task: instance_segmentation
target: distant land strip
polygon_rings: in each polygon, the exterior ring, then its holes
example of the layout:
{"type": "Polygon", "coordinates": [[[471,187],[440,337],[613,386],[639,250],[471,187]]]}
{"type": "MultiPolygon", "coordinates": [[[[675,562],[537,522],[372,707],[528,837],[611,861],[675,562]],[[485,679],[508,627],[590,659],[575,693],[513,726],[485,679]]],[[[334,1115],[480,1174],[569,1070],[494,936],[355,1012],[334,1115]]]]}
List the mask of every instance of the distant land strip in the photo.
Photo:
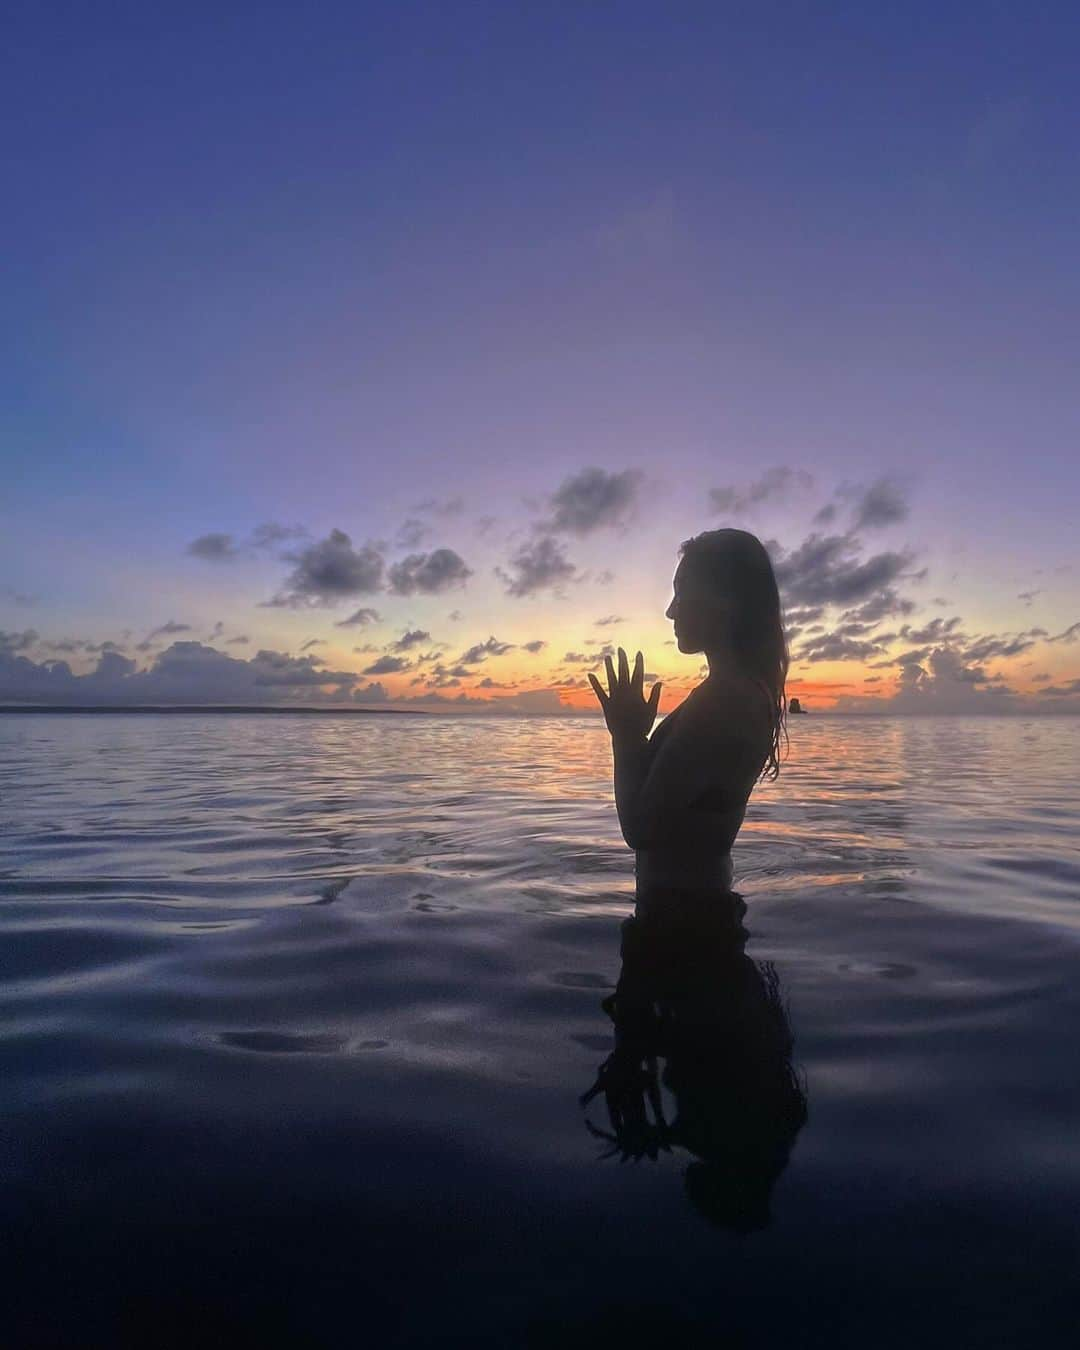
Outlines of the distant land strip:
{"type": "Polygon", "coordinates": [[[267,714],[339,715],[392,714],[427,716],[438,715],[422,709],[373,708],[357,707],[323,707],[267,705],[56,705],[0,704],[0,713],[123,714],[267,714]]]}

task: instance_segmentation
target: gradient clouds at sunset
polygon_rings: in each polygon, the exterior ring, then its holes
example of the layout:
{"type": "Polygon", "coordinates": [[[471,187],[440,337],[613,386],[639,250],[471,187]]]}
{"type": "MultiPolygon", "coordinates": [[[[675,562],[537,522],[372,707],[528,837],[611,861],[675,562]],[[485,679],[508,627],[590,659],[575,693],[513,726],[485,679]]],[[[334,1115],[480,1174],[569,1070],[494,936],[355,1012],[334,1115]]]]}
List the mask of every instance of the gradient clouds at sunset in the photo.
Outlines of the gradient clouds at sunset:
{"type": "Polygon", "coordinates": [[[769,544],[781,584],[793,655],[790,691],[815,710],[1080,712],[1075,224],[1079,191],[1076,7],[781,5],[349,5],[140,7],[108,3],[85,10],[23,6],[9,26],[4,77],[8,209],[5,216],[4,529],[0,542],[0,701],[69,704],[301,702],[517,713],[597,708],[585,675],[621,644],[665,684],[662,713],[699,678],[702,658],[678,654],[665,613],[681,540],[724,524],[751,529],[769,544]]]}

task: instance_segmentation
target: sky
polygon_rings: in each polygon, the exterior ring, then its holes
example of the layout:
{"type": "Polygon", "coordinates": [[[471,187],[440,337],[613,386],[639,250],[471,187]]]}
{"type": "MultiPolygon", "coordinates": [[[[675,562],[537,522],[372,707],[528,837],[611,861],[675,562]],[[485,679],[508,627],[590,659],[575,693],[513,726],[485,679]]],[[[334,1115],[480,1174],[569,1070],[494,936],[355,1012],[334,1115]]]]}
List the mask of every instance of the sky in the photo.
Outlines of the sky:
{"type": "Polygon", "coordinates": [[[729,524],[758,533],[776,564],[792,656],[788,692],[814,711],[1080,713],[1080,487],[1076,230],[1080,200],[1080,12],[1074,3],[547,3],[67,4],[38,0],[8,10],[0,75],[6,208],[2,214],[0,704],[304,703],[518,714],[597,710],[587,678],[620,645],[663,682],[663,714],[704,675],[703,657],[678,653],[666,612],[681,541],[729,524]]]}

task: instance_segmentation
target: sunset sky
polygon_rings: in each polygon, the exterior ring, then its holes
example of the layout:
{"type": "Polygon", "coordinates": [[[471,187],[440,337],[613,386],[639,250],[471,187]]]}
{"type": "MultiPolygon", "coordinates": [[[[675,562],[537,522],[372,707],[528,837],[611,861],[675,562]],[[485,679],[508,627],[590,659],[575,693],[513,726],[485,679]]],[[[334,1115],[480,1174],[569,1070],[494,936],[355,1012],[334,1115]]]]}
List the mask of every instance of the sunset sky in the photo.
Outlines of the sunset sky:
{"type": "Polygon", "coordinates": [[[665,616],[680,541],[721,524],[751,529],[769,544],[781,584],[793,657],[789,690],[814,710],[1080,712],[1080,402],[1077,398],[1080,182],[1080,9],[1066,4],[493,3],[101,4],[17,4],[5,25],[3,64],[4,526],[0,539],[0,702],[79,704],[304,702],[522,713],[597,708],[585,675],[619,644],[664,683],[663,714],[700,678],[703,658],[680,655],[665,616]]]}

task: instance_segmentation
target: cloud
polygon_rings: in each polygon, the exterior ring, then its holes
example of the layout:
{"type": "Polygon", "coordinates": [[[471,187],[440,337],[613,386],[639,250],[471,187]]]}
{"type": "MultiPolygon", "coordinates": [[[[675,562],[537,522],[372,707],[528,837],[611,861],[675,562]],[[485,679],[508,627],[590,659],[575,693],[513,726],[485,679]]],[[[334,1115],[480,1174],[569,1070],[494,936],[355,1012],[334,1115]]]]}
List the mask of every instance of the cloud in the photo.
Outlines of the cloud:
{"type": "Polygon", "coordinates": [[[1020,654],[1035,645],[1035,638],[1045,634],[1045,630],[1037,629],[1018,634],[1014,636],[1005,635],[1001,636],[991,635],[973,640],[967,646],[964,651],[965,659],[981,661],[999,657],[1010,657],[1020,654]]]}
{"type": "MultiPolygon", "coordinates": [[[[918,624],[904,622],[893,632],[879,628],[885,618],[910,615],[917,608],[915,602],[900,593],[896,583],[902,578],[920,580],[926,573],[910,571],[914,553],[909,549],[878,552],[865,558],[855,526],[844,534],[811,533],[794,551],[787,553],[773,540],[767,541],[784,604],[785,624],[794,662],[855,661],[898,672],[901,689],[889,699],[877,698],[858,706],[904,712],[918,708],[930,711],[1032,708],[1032,700],[1013,693],[1001,672],[987,673],[986,662],[1008,660],[1030,650],[1039,639],[1066,641],[1072,630],[1050,637],[1045,628],[1033,627],[1023,631],[972,635],[963,632],[961,616],[937,617],[918,624]],[[832,607],[843,608],[839,618],[830,623],[825,615],[832,607]],[[898,654],[888,649],[898,641],[907,648],[898,654]]],[[[838,495],[851,497],[856,524],[869,529],[905,517],[907,508],[894,483],[883,478],[867,489],[841,488],[838,495]]],[[[836,706],[842,711],[855,710],[850,699],[836,706]]]]}
{"type": "Polygon", "coordinates": [[[363,669],[363,675],[375,675],[397,673],[410,669],[413,663],[407,658],[389,655],[384,655],[363,669]]]}
{"type": "Polygon", "coordinates": [[[430,632],[418,629],[406,631],[402,636],[391,644],[391,651],[406,651],[426,641],[430,641],[430,632]]]}
{"type": "Polygon", "coordinates": [[[796,490],[805,494],[813,488],[813,477],[805,471],[785,466],[777,466],[768,470],[758,479],[740,488],[732,486],[710,489],[708,495],[710,506],[713,511],[737,516],[750,512],[767,502],[786,502],[796,490]]]}
{"type": "Polygon", "coordinates": [[[856,559],[861,545],[851,534],[823,536],[814,532],[794,552],[774,564],[775,572],[785,604],[818,605],[847,605],[868,600],[895,581],[913,561],[910,551],[878,553],[863,561],[856,559]]]}
{"type": "Polygon", "coordinates": [[[829,661],[863,660],[872,655],[878,654],[883,650],[876,642],[856,639],[840,633],[828,633],[812,639],[806,643],[794,654],[796,660],[810,663],[829,661]]]}
{"type": "Polygon", "coordinates": [[[910,649],[897,655],[888,656],[881,660],[868,663],[875,668],[887,668],[895,666],[904,667],[917,665],[925,660],[932,649],[928,646],[910,649]]]}
{"type": "Polygon", "coordinates": [[[250,638],[246,635],[239,635],[228,639],[227,638],[226,645],[244,645],[249,644],[250,638]]]}
{"type": "MultiPolygon", "coordinates": [[[[820,605],[810,606],[790,605],[785,607],[785,618],[802,625],[811,623],[821,618],[825,613],[826,606],[820,605]]],[[[854,610],[847,612],[853,617],[857,617],[854,610]]],[[[823,626],[818,624],[819,630],[824,631],[823,626]]]]}
{"type": "Polygon", "coordinates": [[[1028,591],[1018,593],[1017,598],[1023,601],[1026,606],[1030,606],[1035,597],[1043,592],[1039,589],[1035,589],[1028,591]]]}
{"type": "Polygon", "coordinates": [[[367,607],[361,607],[344,620],[336,621],[334,626],[342,628],[367,626],[371,624],[381,622],[381,617],[375,609],[367,607]]]}
{"type": "Polygon", "coordinates": [[[549,521],[539,526],[541,531],[585,536],[600,528],[623,525],[633,510],[642,476],[639,470],[628,470],[613,474],[597,467],[588,467],[563,482],[549,500],[553,513],[549,521]]]}
{"type": "Polygon", "coordinates": [[[853,530],[880,528],[899,522],[909,515],[909,507],[901,488],[894,480],[881,478],[858,495],[855,503],[852,526],[853,530]]]}
{"type": "MultiPolygon", "coordinates": [[[[1038,690],[1037,695],[1016,693],[1002,672],[988,673],[985,661],[1013,657],[1029,649],[1046,630],[1035,628],[1018,633],[986,634],[971,637],[956,628],[959,619],[935,620],[918,631],[905,624],[896,636],[931,640],[896,655],[869,664],[898,670],[900,686],[892,696],[841,698],[835,706],[839,712],[936,713],[995,713],[1080,712],[1080,682],[1072,681],[1038,690]],[[1052,697],[1043,699],[1050,689],[1052,697]]],[[[1048,671],[1032,678],[1040,683],[1051,679],[1048,671]]]]}
{"type": "Polygon", "coordinates": [[[1077,621],[1064,630],[1060,633],[1053,636],[1048,636],[1046,641],[1054,643],[1061,642],[1071,643],[1080,640],[1080,621],[1077,621]]]}
{"type": "Polygon", "coordinates": [[[398,529],[396,537],[396,546],[402,548],[415,548],[432,533],[431,528],[422,521],[415,519],[407,519],[398,529]]]}
{"type": "Polygon", "coordinates": [[[523,649],[532,654],[538,654],[542,649],[548,645],[546,640],[536,639],[523,644],[523,649]]]}
{"type": "Polygon", "coordinates": [[[918,629],[913,629],[910,624],[905,623],[900,627],[897,636],[909,642],[920,643],[937,642],[949,635],[962,622],[958,615],[947,620],[937,617],[918,629]]]}
{"type": "Polygon", "coordinates": [[[595,620],[595,626],[605,626],[623,623],[625,621],[621,616],[613,615],[609,615],[595,620]]]}
{"type": "MultiPolygon", "coordinates": [[[[990,660],[1013,658],[1032,648],[1040,638],[1047,638],[1046,630],[1038,627],[1022,631],[971,636],[958,627],[961,621],[958,615],[947,620],[937,617],[917,629],[906,623],[895,633],[876,633],[873,638],[880,646],[893,639],[918,644],[899,654],[888,655],[868,663],[875,668],[900,667],[903,679],[911,678],[906,672],[926,661],[934,649],[946,651],[968,670],[982,672],[982,663],[990,660]]],[[[990,680],[1001,680],[1003,675],[984,677],[990,680]]]]}
{"type": "Polygon", "coordinates": [[[261,650],[251,662],[257,670],[256,684],[270,686],[314,686],[336,684],[352,686],[356,679],[355,672],[331,672],[320,669],[322,658],[317,656],[294,657],[271,651],[261,650]]]}
{"type": "Polygon", "coordinates": [[[106,689],[113,681],[124,680],[135,674],[137,667],[135,661],[114,650],[105,650],[100,656],[96,670],[83,678],[91,682],[97,682],[106,689]]]}
{"type": "Polygon", "coordinates": [[[188,554],[210,562],[233,562],[240,556],[240,551],[236,546],[231,534],[212,532],[198,537],[189,544],[186,550],[188,554]]]}
{"type": "Polygon", "coordinates": [[[39,640],[39,633],[33,629],[26,629],[19,632],[9,632],[0,630],[0,655],[19,652],[29,649],[39,640]]]}
{"type": "Polygon", "coordinates": [[[839,512],[838,500],[849,504],[851,522],[850,533],[881,528],[900,522],[909,516],[909,507],[905,488],[896,477],[886,475],[879,478],[868,486],[859,484],[843,483],[834,490],[834,500],[821,507],[814,515],[812,524],[823,527],[833,523],[839,512]]]}
{"type": "Polygon", "coordinates": [[[434,594],[445,592],[455,586],[461,586],[473,573],[455,551],[448,548],[440,548],[428,554],[412,554],[390,567],[390,590],[397,595],[411,595],[415,593],[434,594]]]}
{"type": "Polygon", "coordinates": [[[893,586],[885,586],[874,595],[854,608],[845,611],[841,618],[870,623],[875,623],[886,617],[912,613],[916,607],[915,601],[900,596],[893,586]]]}
{"type": "Polygon", "coordinates": [[[301,645],[300,650],[302,652],[306,651],[315,646],[320,645],[325,645],[325,639],[313,638],[306,641],[301,645]]]}
{"type": "Polygon", "coordinates": [[[540,535],[532,541],[522,545],[510,560],[510,574],[497,565],[492,571],[506,584],[506,595],[518,597],[533,595],[546,588],[552,588],[560,597],[562,584],[575,578],[578,570],[566,557],[559,542],[548,535],[540,535]]]}
{"type": "Polygon", "coordinates": [[[357,688],[353,693],[354,701],[360,703],[383,703],[388,701],[389,695],[384,685],[378,681],[374,681],[361,688],[357,688]]]}
{"type": "Polygon", "coordinates": [[[21,655],[0,655],[0,700],[11,702],[38,702],[56,705],[89,704],[127,705],[170,704],[256,703],[279,700],[282,691],[306,690],[320,697],[325,686],[353,686],[356,673],[319,670],[317,657],[294,657],[271,650],[260,650],[251,660],[238,659],[195,641],[177,641],[158,654],[148,669],[138,670],[134,661],[113,650],[101,652],[96,668],[85,675],[74,675],[66,661],[52,660],[38,664],[21,655]]]}
{"type": "MultiPolygon", "coordinates": [[[[608,642],[600,646],[599,651],[589,654],[571,650],[566,652],[563,659],[563,664],[580,664],[593,668],[597,667],[609,656],[614,659],[616,655],[616,649],[612,643],[608,642]]],[[[586,645],[594,644],[595,640],[586,639],[586,645]]]]}
{"type": "Polygon", "coordinates": [[[349,596],[380,590],[384,565],[382,554],[370,545],[354,551],[350,537],[341,530],[333,529],[328,536],[298,553],[290,553],[282,556],[296,564],[282,590],[269,601],[260,602],[263,607],[284,607],[295,608],[333,606],[349,596]]]}
{"type": "Polygon", "coordinates": [[[422,684],[429,688],[440,687],[459,686],[463,677],[469,678],[472,674],[467,667],[459,665],[449,669],[444,666],[441,662],[437,662],[430,672],[418,673],[409,683],[413,685],[422,684]]]}
{"type": "Polygon", "coordinates": [[[1067,685],[1049,685],[1038,691],[1040,696],[1060,697],[1080,694],[1080,678],[1070,680],[1067,685]]]}
{"type": "MultiPolygon", "coordinates": [[[[482,697],[460,693],[452,698],[438,691],[460,685],[462,676],[441,670],[434,680],[420,676],[428,691],[412,697],[392,696],[380,680],[364,681],[356,672],[323,670],[316,655],[296,656],[264,649],[249,659],[238,658],[190,639],[171,643],[145,670],[138,670],[134,661],[116,651],[101,652],[95,669],[84,675],[74,675],[66,661],[53,659],[37,663],[19,651],[0,649],[0,703],[32,703],[53,706],[213,706],[279,705],[326,706],[347,701],[353,705],[382,704],[445,712],[469,711],[503,715],[579,715],[579,710],[562,703],[557,687],[527,690],[515,689],[501,697],[482,697]]],[[[402,669],[410,668],[405,658],[383,656],[379,660],[402,669]]],[[[487,689],[502,687],[492,679],[487,689]]]]}
{"type": "Polygon", "coordinates": [[[497,641],[492,635],[484,642],[470,647],[458,660],[458,665],[463,667],[476,664],[486,660],[489,655],[499,656],[514,648],[515,644],[497,641]]]}
{"type": "Polygon", "coordinates": [[[187,554],[212,563],[232,563],[244,555],[277,547],[288,540],[307,536],[307,531],[301,526],[286,526],[271,522],[255,528],[247,541],[239,542],[233,534],[222,532],[210,532],[202,535],[190,542],[185,550],[187,554]]]}
{"type": "Polygon", "coordinates": [[[891,696],[839,695],[836,705],[836,711],[851,712],[935,713],[942,714],[982,712],[1012,712],[1031,707],[1032,699],[1020,701],[1012,690],[1000,685],[991,685],[985,670],[967,664],[960,653],[948,647],[934,647],[922,662],[908,661],[902,667],[899,689],[891,696]]]}
{"type": "Polygon", "coordinates": [[[191,632],[191,625],[181,623],[171,620],[148,633],[146,641],[148,642],[159,636],[170,636],[185,632],[191,632]]]}
{"type": "Polygon", "coordinates": [[[290,540],[308,537],[308,531],[304,527],[296,525],[286,526],[276,522],[269,522],[256,527],[250,537],[250,547],[259,550],[275,548],[290,540]]]}

